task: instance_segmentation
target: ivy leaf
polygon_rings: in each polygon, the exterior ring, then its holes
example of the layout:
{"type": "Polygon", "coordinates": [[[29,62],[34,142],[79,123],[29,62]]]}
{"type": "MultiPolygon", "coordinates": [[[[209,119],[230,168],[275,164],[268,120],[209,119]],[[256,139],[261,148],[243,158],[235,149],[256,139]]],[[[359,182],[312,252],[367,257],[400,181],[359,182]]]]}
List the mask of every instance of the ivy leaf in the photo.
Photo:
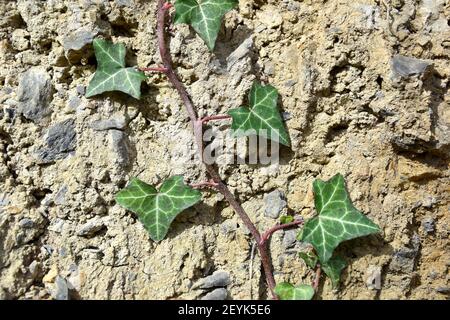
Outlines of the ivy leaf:
{"type": "Polygon", "coordinates": [[[290,223],[294,221],[294,217],[290,215],[282,215],[280,218],[280,222],[281,224],[285,224],[290,223]]]}
{"type": "Polygon", "coordinates": [[[139,99],[141,94],[140,90],[141,84],[146,78],[145,74],[142,72],[130,67],[126,67],[125,63],[126,47],[122,44],[114,44],[108,41],[101,39],[95,39],[93,43],[95,54],[97,61],[97,69],[86,90],[86,97],[91,97],[109,91],[120,91],[128,94],[137,99],[139,99]]]}
{"type": "Polygon", "coordinates": [[[221,26],[222,20],[224,15],[238,4],[238,0],[177,0],[175,3],[175,7],[176,11],[174,19],[175,23],[185,23],[190,24],[203,40],[211,51],[214,49],[216,40],[221,26]]]}
{"type": "Polygon", "coordinates": [[[275,293],[278,295],[281,300],[311,300],[313,297],[315,292],[312,286],[303,284],[296,287],[291,284],[287,282],[283,282],[276,285],[275,289],[275,293]]]}
{"type": "Polygon", "coordinates": [[[299,252],[299,257],[304,260],[305,264],[312,269],[316,268],[318,260],[317,256],[313,253],[309,252],[299,252]]]}
{"type": "Polygon", "coordinates": [[[232,117],[233,121],[231,127],[234,135],[238,137],[240,136],[259,135],[277,141],[283,145],[290,146],[290,140],[277,107],[278,93],[276,89],[270,85],[264,86],[255,81],[250,92],[249,97],[250,108],[246,107],[242,107],[228,111],[228,114],[232,117]]]}
{"type": "Polygon", "coordinates": [[[166,235],[170,225],[177,215],[187,208],[197,203],[201,198],[201,193],[184,184],[182,176],[173,176],[165,181],[162,185],[159,192],[152,186],[147,184],[136,178],[131,181],[128,186],[117,194],[116,201],[125,208],[137,214],[140,220],[144,225],[153,240],[158,241],[162,240],[166,235]]]}
{"type": "Polygon", "coordinates": [[[332,283],[332,288],[337,289],[339,284],[341,272],[347,265],[346,261],[342,258],[338,256],[330,258],[325,264],[324,262],[321,266],[322,269],[325,273],[330,279],[332,283]]]}
{"type": "Polygon", "coordinates": [[[331,258],[333,251],[341,242],[355,238],[379,232],[380,228],[353,206],[351,200],[345,187],[345,181],[342,175],[338,174],[328,181],[325,182],[318,179],[314,181],[313,186],[315,198],[315,205],[318,215],[306,222],[303,229],[299,235],[299,239],[313,245],[321,262],[325,263],[331,258]]]}

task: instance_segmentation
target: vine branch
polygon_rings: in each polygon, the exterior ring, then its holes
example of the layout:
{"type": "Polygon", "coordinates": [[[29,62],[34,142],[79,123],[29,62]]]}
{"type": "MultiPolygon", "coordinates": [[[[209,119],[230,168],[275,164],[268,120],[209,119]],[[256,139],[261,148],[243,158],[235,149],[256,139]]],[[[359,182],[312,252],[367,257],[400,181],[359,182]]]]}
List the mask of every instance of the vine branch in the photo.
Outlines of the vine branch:
{"type": "Polygon", "coordinates": [[[211,180],[211,181],[202,182],[189,185],[193,188],[198,189],[208,187],[212,188],[217,187],[218,184],[215,182],[211,180]]]}
{"type": "Polygon", "coordinates": [[[222,120],[229,119],[232,117],[229,115],[210,115],[212,116],[207,116],[201,119],[202,123],[204,124],[210,121],[222,120]]]}
{"type": "Polygon", "coordinates": [[[146,68],[139,68],[140,71],[147,72],[155,72],[166,73],[167,71],[167,69],[163,67],[148,67],[146,68]]]}
{"type": "Polygon", "coordinates": [[[317,293],[320,281],[321,273],[321,268],[320,264],[317,264],[316,269],[315,276],[313,284],[314,291],[317,293]]]}
{"type": "MultiPolygon", "coordinates": [[[[171,83],[177,91],[184,105],[189,116],[203,164],[215,185],[214,186],[225,198],[249,230],[256,241],[268,287],[274,300],[278,298],[274,290],[276,284],[274,278],[272,270],[272,264],[267,249],[267,241],[262,241],[261,235],[243,208],[222,180],[213,165],[204,162],[202,156],[204,147],[202,138],[203,134],[203,130],[202,126],[205,122],[205,120],[198,117],[194,104],[185,87],[174,70],[170,49],[167,43],[166,34],[166,21],[168,10],[173,6],[165,0],[158,0],[157,11],[157,33],[159,50],[165,73],[171,83]]],[[[213,120],[210,116],[206,121],[213,120]]]]}
{"type": "Polygon", "coordinates": [[[266,231],[262,236],[260,241],[263,244],[268,241],[273,233],[279,230],[285,229],[300,225],[301,224],[303,224],[303,220],[297,220],[292,222],[284,224],[278,224],[266,231]]]}

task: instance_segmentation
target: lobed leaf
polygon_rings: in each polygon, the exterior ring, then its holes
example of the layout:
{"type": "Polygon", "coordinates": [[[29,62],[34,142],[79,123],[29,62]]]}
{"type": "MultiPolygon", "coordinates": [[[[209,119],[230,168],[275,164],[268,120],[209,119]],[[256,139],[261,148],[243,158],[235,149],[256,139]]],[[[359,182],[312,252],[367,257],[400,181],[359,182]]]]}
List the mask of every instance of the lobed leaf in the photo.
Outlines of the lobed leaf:
{"type": "Polygon", "coordinates": [[[303,284],[296,287],[291,284],[287,282],[283,282],[276,285],[275,289],[275,293],[278,295],[281,300],[311,300],[313,297],[315,292],[312,286],[303,284]]]}
{"type": "Polygon", "coordinates": [[[362,236],[380,232],[379,226],[374,223],[354,207],[345,187],[345,181],[342,175],[338,174],[326,182],[316,179],[313,184],[315,200],[315,205],[318,215],[306,222],[303,229],[299,235],[299,239],[313,245],[322,264],[327,262],[331,257],[334,250],[341,242],[362,236]]]}
{"type": "Polygon", "coordinates": [[[224,15],[238,4],[238,0],[176,0],[175,5],[176,12],[174,19],[175,23],[183,23],[190,24],[203,40],[211,51],[214,49],[216,40],[221,26],[222,20],[224,15]]]}
{"type": "Polygon", "coordinates": [[[330,279],[332,283],[332,288],[337,289],[339,284],[341,272],[347,265],[347,264],[344,259],[338,256],[330,258],[325,264],[324,262],[321,266],[322,269],[325,273],[330,279]]]}
{"type": "Polygon", "coordinates": [[[95,54],[97,61],[97,69],[86,90],[86,97],[91,97],[109,91],[120,91],[130,95],[139,100],[141,93],[140,88],[142,83],[146,78],[144,73],[133,68],[126,68],[125,61],[126,50],[124,44],[114,44],[108,41],[101,39],[95,39],[93,43],[95,54]]]}
{"type": "Polygon", "coordinates": [[[156,241],[164,239],[172,222],[179,213],[197,203],[201,198],[201,192],[183,184],[183,176],[175,176],[168,179],[162,184],[159,192],[152,186],[145,183],[138,179],[132,179],[128,186],[117,194],[116,201],[125,208],[137,214],[137,216],[149,233],[151,238],[156,241]]]}
{"type": "Polygon", "coordinates": [[[232,117],[232,122],[231,129],[236,137],[242,136],[257,135],[277,141],[283,145],[290,146],[290,140],[277,106],[278,94],[277,90],[271,85],[264,86],[255,81],[250,92],[249,97],[250,108],[246,107],[242,107],[231,110],[227,113],[232,117]]]}

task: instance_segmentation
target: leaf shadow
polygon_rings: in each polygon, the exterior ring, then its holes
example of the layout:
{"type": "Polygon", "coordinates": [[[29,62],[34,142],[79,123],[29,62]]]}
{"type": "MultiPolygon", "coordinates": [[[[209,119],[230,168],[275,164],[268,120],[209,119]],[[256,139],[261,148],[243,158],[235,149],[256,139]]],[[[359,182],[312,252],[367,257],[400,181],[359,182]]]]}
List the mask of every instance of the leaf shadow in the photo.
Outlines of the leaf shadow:
{"type": "MultiPolygon", "coordinates": [[[[243,42],[249,38],[253,35],[253,29],[251,29],[245,25],[240,25],[235,28],[227,28],[223,26],[222,27],[217,39],[214,51],[214,53],[219,62],[222,67],[226,67],[228,63],[228,60],[232,54],[236,52],[243,42]]],[[[253,65],[257,58],[252,46],[248,51],[249,51],[247,55],[251,57],[253,65]]]]}
{"type": "Polygon", "coordinates": [[[176,217],[170,226],[169,231],[165,239],[173,239],[179,236],[180,234],[185,232],[200,225],[205,226],[211,226],[223,223],[226,219],[221,214],[224,205],[220,204],[213,206],[209,205],[204,202],[200,202],[191,208],[185,210],[176,217]]]}
{"type": "MultiPolygon", "coordinates": [[[[279,143],[279,149],[277,157],[278,165],[283,166],[289,165],[290,161],[294,158],[295,154],[292,148],[292,144],[288,146],[279,143]]],[[[267,144],[262,147],[259,142],[257,149],[252,152],[260,155],[262,154],[269,157],[272,155],[272,144],[273,142],[269,139],[267,139],[267,144]]],[[[271,166],[274,162],[270,162],[266,164],[262,163],[253,164],[249,164],[249,156],[243,158],[238,155],[236,157],[237,163],[243,163],[248,164],[249,167],[254,168],[267,167],[271,166]]],[[[282,95],[278,95],[278,100],[277,104],[280,114],[283,118],[284,110],[282,95]]],[[[250,105],[248,95],[246,95],[243,102],[243,105],[250,105]]],[[[284,128],[290,137],[288,129],[286,125],[286,119],[283,119],[283,123],[284,128]]],[[[250,150],[249,146],[249,142],[247,140],[247,150],[250,150]]],[[[258,78],[256,79],[260,82],[265,82],[258,78]]],[[[277,151],[276,147],[274,151],[277,151]]],[[[259,139],[263,139],[262,137],[259,139]]]]}
{"type": "Polygon", "coordinates": [[[109,98],[113,102],[119,103],[125,110],[125,117],[133,118],[137,116],[136,112],[133,112],[133,109],[137,110],[147,121],[151,120],[158,121],[162,121],[166,120],[167,116],[160,113],[159,106],[157,102],[156,97],[158,93],[158,89],[150,85],[146,82],[143,82],[141,86],[141,99],[136,99],[122,92],[116,91],[109,92],[105,92],[97,96],[91,98],[89,99],[101,103],[105,98],[109,98]]]}
{"type": "MultiPolygon", "coordinates": [[[[366,255],[370,255],[373,257],[392,256],[394,252],[394,249],[391,244],[385,242],[381,234],[375,234],[346,241],[341,243],[336,249],[334,254],[342,257],[348,263],[341,273],[341,279],[339,288],[335,291],[340,292],[343,288],[343,283],[346,283],[350,279],[351,275],[348,267],[355,261],[366,255]]],[[[382,270],[381,277],[381,287],[382,289],[385,279],[385,273],[382,271],[385,269],[385,265],[380,265],[382,270]]],[[[322,279],[321,283],[323,290],[324,282],[322,279]]],[[[378,297],[380,289],[378,290],[377,295],[378,297]]]]}

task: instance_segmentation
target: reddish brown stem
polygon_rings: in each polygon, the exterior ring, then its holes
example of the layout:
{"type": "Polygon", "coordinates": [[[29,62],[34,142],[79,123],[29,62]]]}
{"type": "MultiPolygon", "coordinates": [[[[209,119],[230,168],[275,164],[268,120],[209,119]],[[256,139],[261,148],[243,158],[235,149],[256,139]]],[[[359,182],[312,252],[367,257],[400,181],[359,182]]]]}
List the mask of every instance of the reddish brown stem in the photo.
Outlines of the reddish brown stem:
{"type": "Polygon", "coordinates": [[[297,220],[292,222],[284,224],[278,224],[266,231],[262,236],[260,242],[263,244],[268,241],[273,233],[279,230],[284,229],[290,228],[298,225],[303,224],[303,220],[297,220]]]}
{"type": "Polygon", "coordinates": [[[210,115],[212,116],[207,116],[201,119],[201,122],[204,124],[210,121],[221,120],[229,119],[232,117],[229,115],[210,115]]]}
{"type": "Polygon", "coordinates": [[[197,189],[207,187],[213,188],[217,187],[218,184],[215,182],[211,180],[212,181],[208,181],[194,184],[189,185],[193,188],[197,189]]]}
{"type": "Polygon", "coordinates": [[[321,274],[321,267],[319,263],[316,268],[316,271],[314,280],[313,285],[314,291],[317,293],[319,285],[321,274]]]}
{"type": "MultiPolygon", "coordinates": [[[[173,63],[169,47],[166,41],[166,31],[165,33],[167,12],[171,5],[166,3],[165,0],[158,0],[157,11],[157,31],[159,51],[163,65],[167,70],[165,73],[171,83],[177,91],[184,104],[190,118],[199,152],[202,154],[203,147],[203,143],[202,134],[203,136],[202,119],[198,118],[197,113],[190,97],[186,89],[178,77],[173,68],[173,63]]],[[[221,179],[214,166],[203,162],[206,169],[212,180],[216,183],[215,187],[225,198],[247,227],[258,245],[259,252],[267,283],[272,295],[274,299],[279,299],[274,291],[275,286],[275,282],[272,271],[272,264],[267,249],[266,243],[261,243],[261,235],[245,211],[232,193],[221,179]]]]}
{"type": "Polygon", "coordinates": [[[164,67],[149,67],[147,68],[139,68],[139,70],[146,72],[157,72],[166,73],[167,71],[168,70],[164,67]]]}
{"type": "Polygon", "coordinates": [[[173,5],[169,2],[165,2],[162,7],[163,10],[167,10],[173,7],[173,5]]]}

